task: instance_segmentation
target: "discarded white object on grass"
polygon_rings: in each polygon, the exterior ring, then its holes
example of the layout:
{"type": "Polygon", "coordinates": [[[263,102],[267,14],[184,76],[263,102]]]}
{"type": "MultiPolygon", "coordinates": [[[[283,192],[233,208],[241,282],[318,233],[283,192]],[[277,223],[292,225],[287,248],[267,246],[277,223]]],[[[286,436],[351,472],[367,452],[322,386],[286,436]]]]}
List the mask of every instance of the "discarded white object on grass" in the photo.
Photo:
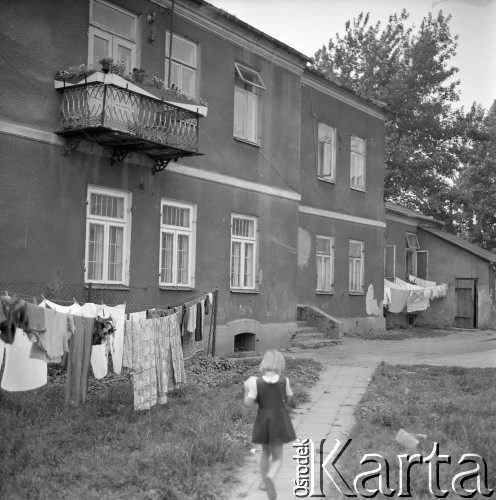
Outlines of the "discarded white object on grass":
{"type": "Polygon", "coordinates": [[[404,447],[408,449],[410,449],[414,448],[418,445],[419,441],[412,436],[412,435],[403,429],[400,429],[397,434],[394,440],[404,447]]]}
{"type": "Polygon", "coordinates": [[[257,450],[256,448],[251,448],[250,451],[252,454],[255,454],[257,450]]]}

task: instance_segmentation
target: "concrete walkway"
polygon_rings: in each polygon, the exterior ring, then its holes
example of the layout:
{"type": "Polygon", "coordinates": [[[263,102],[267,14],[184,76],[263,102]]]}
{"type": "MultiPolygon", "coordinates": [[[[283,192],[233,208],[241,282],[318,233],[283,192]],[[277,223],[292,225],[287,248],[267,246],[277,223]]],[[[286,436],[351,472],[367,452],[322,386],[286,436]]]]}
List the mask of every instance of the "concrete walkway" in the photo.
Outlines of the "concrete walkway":
{"type": "MultiPolygon", "coordinates": [[[[318,447],[322,439],[326,439],[324,454],[329,454],[337,438],[342,444],[354,424],[354,408],[366,390],[371,376],[379,363],[383,361],[393,364],[423,364],[474,367],[496,367],[496,332],[467,330],[441,337],[417,338],[400,341],[371,341],[346,338],[341,345],[293,353],[286,353],[287,357],[312,358],[322,362],[323,368],[319,381],[310,391],[311,402],[294,411],[293,422],[298,439],[311,438],[318,447]]],[[[260,479],[259,468],[260,448],[256,447],[257,451],[249,456],[244,466],[239,472],[240,484],[234,488],[228,499],[267,500],[267,494],[259,489],[260,479]]],[[[290,500],[296,498],[293,494],[293,481],[296,471],[296,463],[292,458],[294,451],[293,447],[287,444],[284,451],[285,455],[283,465],[276,481],[279,500],[290,500]]],[[[338,498],[332,485],[325,486],[325,498],[332,499],[338,498]]]]}

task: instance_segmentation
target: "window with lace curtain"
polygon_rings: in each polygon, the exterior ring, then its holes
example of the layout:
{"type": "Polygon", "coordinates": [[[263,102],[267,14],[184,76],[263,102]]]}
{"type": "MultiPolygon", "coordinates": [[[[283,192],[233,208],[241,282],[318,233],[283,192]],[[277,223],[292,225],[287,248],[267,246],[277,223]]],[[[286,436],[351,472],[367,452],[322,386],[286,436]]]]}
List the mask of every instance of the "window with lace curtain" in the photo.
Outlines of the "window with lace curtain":
{"type": "Polygon", "coordinates": [[[88,187],[87,204],[86,232],[85,269],[85,282],[98,284],[129,284],[130,227],[131,223],[131,193],[123,191],[109,189],[93,186],[88,187]]]}
{"type": "Polygon", "coordinates": [[[349,240],[349,293],[364,293],[364,245],[363,241],[349,240]]]}
{"type": "Polygon", "coordinates": [[[231,289],[255,289],[256,282],[255,277],[257,257],[257,218],[233,214],[231,221],[231,252],[230,283],[231,289]]]}
{"type": "Polygon", "coordinates": [[[334,288],[334,237],[318,236],[316,238],[316,254],[317,276],[317,283],[316,292],[333,292],[334,288]]]}
{"type": "Polygon", "coordinates": [[[320,179],[330,181],[335,181],[336,155],[336,128],[319,122],[318,127],[318,163],[317,174],[320,179]]]}
{"type": "Polygon", "coordinates": [[[365,140],[355,136],[351,136],[350,164],[350,188],[365,191],[366,156],[366,144],[365,140]]]}
{"type": "Polygon", "coordinates": [[[241,64],[235,62],[234,112],[234,137],[255,144],[259,144],[259,114],[261,91],[265,89],[260,73],[241,64]]]}
{"type": "Polygon", "coordinates": [[[194,287],[196,219],[196,206],[189,204],[163,199],[162,203],[160,245],[160,275],[159,284],[163,286],[180,287],[194,287]]]}

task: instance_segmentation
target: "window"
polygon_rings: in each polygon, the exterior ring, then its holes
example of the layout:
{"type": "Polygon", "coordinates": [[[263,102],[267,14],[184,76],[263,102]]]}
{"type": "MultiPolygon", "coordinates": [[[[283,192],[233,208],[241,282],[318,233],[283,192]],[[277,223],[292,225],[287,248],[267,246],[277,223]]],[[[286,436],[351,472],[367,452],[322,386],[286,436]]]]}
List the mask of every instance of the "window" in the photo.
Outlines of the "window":
{"type": "Polygon", "coordinates": [[[259,73],[235,62],[234,112],[234,137],[257,144],[259,139],[259,93],[261,89],[266,89],[259,73]]]}
{"type": "Polygon", "coordinates": [[[335,177],[336,147],[336,128],[319,122],[318,127],[318,177],[330,181],[334,181],[335,177]]]}
{"type": "Polygon", "coordinates": [[[407,231],[406,236],[406,244],[407,248],[412,249],[420,249],[420,247],[417,236],[415,233],[408,233],[407,231]]]}
{"type": "Polygon", "coordinates": [[[231,261],[230,284],[232,289],[255,289],[255,279],[257,243],[257,221],[255,218],[233,214],[231,222],[231,261]]]}
{"type": "Polygon", "coordinates": [[[168,200],[162,200],[160,246],[160,275],[159,284],[165,286],[194,287],[195,238],[196,220],[196,206],[168,200]]]}
{"type": "Polygon", "coordinates": [[[317,236],[316,241],[316,254],[317,276],[317,292],[333,292],[334,288],[334,237],[317,236]]]}
{"type": "Polygon", "coordinates": [[[350,187],[354,189],[365,191],[365,169],[366,145],[365,140],[352,135],[351,140],[350,167],[350,187]]]}
{"type": "Polygon", "coordinates": [[[109,57],[113,58],[117,62],[124,62],[126,68],[126,72],[130,73],[136,65],[136,36],[137,16],[114,5],[100,0],[92,0],[90,4],[90,21],[89,34],[88,63],[97,65],[102,58],[109,57]]]}
{"type": "Polygon", "coordinates": [[[421,279],[427,280],[428,278],[428,251],[423,251],[419,250],[418,252],[417,250],[417,274],[416,276],[421,279]]]}
{"type": "Polygon", "coordinates": [[[395,269],[396,245],[385,245],[384,262],[384,277],[388,279],[394,279],[395,275],[395,269]]]}
{"type": "Polygon", "coordinates": [[[405,233],[406,241],[406,279],[408,280],[410,275],[426,280],[428,275],[428,251],[420,250],[420,245],[416,233],[405,233]]]}
{"type": "Polygon", "coordinates": [[[354,293],[364,293],[364,243],[360,241],[350,240],[349,243],[349,292],[354,293]]]}
{"type": "Polygon", "coordinates": [[[406,279],[408,280],[410,275],[417,277],[417,249],[420,249],[420,247],[416,233],[405,233],[406,239],[406,279]]]}
{"type": "Polygon", "coordinates": [[[406,279],[408,280],[410,275],[412,276],[416,276],[417,272],[417,254],[415,250],[407,249],[406,252],[406,279]]]}
{"type": "Polygon", "coordinates": [[[129,284],[129,266],[131,217],[130,213],[131,201],[131,193],[96,187],[88,187],[87,210],[86,235],[85,268],[85,281],[93,283],[120,284],[129,284]]]}
{"type": "MultiPolygon", "coordinates": [[[[172,34],[172,40],[171,71],[171,85],[177,86],[180,91],[191,97],[196,97],[197,61],[197,44],[175,34],[172,34]]],[[[166,45],[165,78],[165,82],[168,82],[169,68],[170,40],[170,32],[166,32],[166,45]]]]}

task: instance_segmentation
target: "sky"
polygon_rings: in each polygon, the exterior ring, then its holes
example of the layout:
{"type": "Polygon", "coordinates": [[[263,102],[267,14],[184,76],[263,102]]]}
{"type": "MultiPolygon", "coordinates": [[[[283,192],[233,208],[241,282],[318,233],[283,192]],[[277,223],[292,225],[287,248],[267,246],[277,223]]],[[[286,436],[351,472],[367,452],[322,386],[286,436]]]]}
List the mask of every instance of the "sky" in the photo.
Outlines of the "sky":
{"type": "Polygon", "coordinates": [[[429,12],[436,14],[440,10],[452,16],[450,26],[452,35],[459,35],[457,54],[453,61],[453,65],[459,68],[456,78],[461,81],[459,88],[461,98],[459,105],[469,108],[474,101],[488,109],[496,97],[496,0],[206,0],[216,6],[225,10],[251,25],[294,48],[308,56],[313,56],[318,49],[337,33],[343,34],[345,30],[345,22],[357,16],[361,11],[370,12],[370,21],[374,23],[380,21],[385,24],[390,14],[400,12],[404,7],[409,11],[411,24],[418,27],[423,17],[429,12]]]}

